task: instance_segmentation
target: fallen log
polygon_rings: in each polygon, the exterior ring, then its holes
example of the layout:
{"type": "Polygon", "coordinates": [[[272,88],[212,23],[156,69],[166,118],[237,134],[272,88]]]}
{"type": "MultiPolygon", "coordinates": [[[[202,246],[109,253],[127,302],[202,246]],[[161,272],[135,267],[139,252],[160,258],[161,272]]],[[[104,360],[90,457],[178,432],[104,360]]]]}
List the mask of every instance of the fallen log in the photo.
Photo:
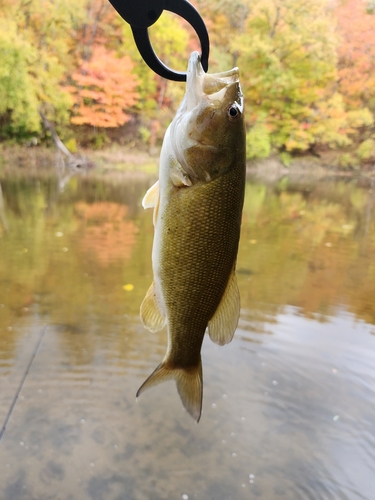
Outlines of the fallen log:
{"type": "Polygon", "coordinates": [[[75,171],[84,170],[95,167],[94,163],[88,159],[85,155],[79,154],[72,154],[61,140],[51,122],[49,121],[41,110],[38,111],[42,119],[44,128],[50,132],[53,141],[57,151],[59,155],[56,166],[58,170],[62,167],[63,168],[67,167],[68,168],[75,171]]]}

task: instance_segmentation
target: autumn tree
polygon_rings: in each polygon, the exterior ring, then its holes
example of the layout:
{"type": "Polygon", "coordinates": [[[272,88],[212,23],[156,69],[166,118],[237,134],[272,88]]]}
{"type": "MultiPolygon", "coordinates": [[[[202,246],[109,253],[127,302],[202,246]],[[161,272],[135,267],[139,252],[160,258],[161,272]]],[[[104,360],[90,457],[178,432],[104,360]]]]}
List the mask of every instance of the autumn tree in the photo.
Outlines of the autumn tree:
{"type": "Polygon", "coordinates": [[[112,22],[115,16],[112,8],[107,0],[35,0],[26,3],[21,0],[3,0],[0,15],[0,132],[3,137],[16,135],[20,136],[33,134],[41,132],[40,108],[55,122],[60,125],[69,122],[69,110],[73,104],[71,97],[64,86],[69,74],[75,71],[82,58],[86,60],[90,59],[92,46],[96,43],[105,41],[108,46],[115,45],[116,27],[112,22]]]}
{"type": "MultiPolygon", "coordinates": [[[[239,49],[239,64],[244,82],[249,114],[250,124],[253,128],[253,140],[262,142],[262,148],[265,157],[272,147],[290,152],[307,150],[316,143],[335,145],[343,145],[348,141],[345,131],[345,112],[341,98],[335,92],[336,70],[336,37],[330,28],[334,21],[327,0],[312,2],[308,0],[258,0],[252,4],[246,24],[246,33],[235,38],[233,42],[239,49]]],[[[249,147],[250,157],[252,146],[250,142],[249,147]]]]}
{"type": "Polygon", "coordinates": [[[237,44],[232,43],[234,37],[244,33],[246,30],[246,21],[250,8],[250,0],[195,0],[196,6],[204,19],[210,35],[210,71],[215,72],[225,71],[232,67],[237,66],[239,53],[237,44]]]}
{"type": "Polygon", "coordinates": [[[370,8],[371,4],[367,4],[368,8],[366,8],[366,3],[355,0],[347,0],[339,5],[336,11],[338,22],[337,28],[341,43],[338,48],[338,55],[339,59],[338,64],[339,82],[340,90],[350,108],[355,109],[359,107],[369,107],[375,113],[375,9],[370,8]]]}
{"type": "Polygon", "coordinates": [[[340,42],[338,49],[338,82],[339,88],[349,112],[359,131],[356,138],[357,146],[355,153],[357,160],[366,161],[375,159],[375,136],[374,129],[375,103],[375,5],[374,1],[360,2],[353,0],[346,0],[339,3],[336,13],[338,22],[337,29],[340,42]]]}
{"type": "MultiPolygon", "coordinates": [[[[375,4],[374,0],[248,0],[192,0],[206,23],[211,41],[209,72],[224,71],[235,65],[239,65],[246,104],[248,158],[259,158],[278,151],[287,162],[291,154],[326,148],[343,148],[349,166],[355,157],[358,162],[375,158],[374,122],[375,108],[375,4]]],[[[144,62],[135,45],[130,28],[106,0],[0,0],[0,138],[19,137],[40,133],[39,108],[56,124],[73,123],[103,128],[120,126],[128,121],[131,114],[137,117],[142,137],[151,144],[161,137],[181,101],[185,88],[183,83],[171,82],[156,75],[144,62]]],[[[151,42],[159,58],[173,69],[185,71],[191,50],[200,50],[195,31],[180,17],[165,11],[149,30],[151,42]]]]}
{"type": "Polygon", "coordinates": [[[136,76],[132,74],[133,64],[129,56],[117,57],[114,51],[108,50],[102,46],[93,47],[91,61],[82,61],[80,69],[70,76],[75,85],[68,87],[74,98],[75,104],[73,109],[74,113],[71,120],[76,125],[89,125],[102,128],[118,127],[130,120],[129,110],[137,101],[138,95],[136,91],[137,81],[136,76]]]}
{"type": "Polygon", "coordinates": [[[82,4],[81,23],[76,23],[71,34],[74,41],[74,52],[78,60],[87,61],[91,59],[93,48],[97,45],[105,45],[108,49],[116,50],[119,46],[119,42],[121,39],[121,31],[118,21],[118,15],[108,0],[79,0],[82,4]]]}

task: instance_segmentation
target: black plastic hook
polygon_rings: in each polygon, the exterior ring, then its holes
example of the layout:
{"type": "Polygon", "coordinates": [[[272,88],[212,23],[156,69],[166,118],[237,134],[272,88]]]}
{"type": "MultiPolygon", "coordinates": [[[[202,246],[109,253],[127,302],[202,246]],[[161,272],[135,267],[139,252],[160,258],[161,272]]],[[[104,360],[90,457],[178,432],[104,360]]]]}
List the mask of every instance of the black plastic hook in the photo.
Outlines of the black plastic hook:
{"type": "Polygon", "coordinates": [[[165,78],[176,81],[186,81],[186,73],[174,71],[168,67],[158,58],[153,49],[149,37],[148,28],[156,22],[165,9],[176,14],[185,19],[195,30],[199,38],[201,46],[201,62],[203,69],[207,72],[208,68],[209,46],[209,39],[207,29],[203,20],[197,10],[186,0],[109,0],[113,6],[124,20],[130,24],[135,42],[140,53],[147,65],[156,73],[165,78]]]}

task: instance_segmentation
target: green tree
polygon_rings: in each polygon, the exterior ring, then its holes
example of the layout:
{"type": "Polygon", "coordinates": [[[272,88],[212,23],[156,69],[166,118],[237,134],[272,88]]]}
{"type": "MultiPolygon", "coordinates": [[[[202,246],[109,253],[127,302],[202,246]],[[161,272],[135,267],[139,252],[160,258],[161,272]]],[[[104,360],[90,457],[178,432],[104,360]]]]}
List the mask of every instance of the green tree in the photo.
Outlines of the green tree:
{"type": "Polygon", "coordinates": [[[326,0],[319,0],[312,2],[305,0],[258,0],[252,4],[246,24],[246,33],[234,38],[232,45],[240,48],[238,61],[242,75],[249,113],[249,125],[255,125],[260,118],[268,129],[270,144],[277,150],[283,149],[290,152],[307,150],[314,144],[342,145],[348,142],[345,130],[345,114],[342,102],[334,93],[336,77],[336,38],[331,28],[334,20],[326,0]]]}
{"type": "Polygon", "coordinates": [[[198,0],[195,2],[199,11],[202,15],[206,23],[209,32],[211,45],[210,50],[210,72],[216,72],[225,71],[232,67],[237,66],[238,62],[239,46],[232,43],[233,37],[246,32],[246,20],[249,13],[251,1],[247,0],[198,0]]]}
{"type": "Polygon", "coordinates": [[[39,131],[38,101],[36,93],[35,83],[29,71],[30,64],[36,57],[36,51],[30,44],[17,34],[17,29],[14,23],[0,19],[0,110],[1,136],[10,136],[15,133],[23,131],[35,132],[39,131]]]}
{"type": "Polygon", "coordinates": [[[64,90],[61,85],[66,67],[64,59],[70,51],[70,45],[69,38],[65,31],[69,16],[66,9],[61,8],[65,3],[54,4],[50,1],[43,2],[39,1],[30,2],[24,5],[20,0],[13,0],[6,3],[0,17],[0,51],[1,55],[0,84],[0,103],[1,136],[25,136],[39,132],[41,127],[39,114],[38,110],[40,106],[63,122],[68,120],[68,110],[71,104],[68,94],[64,90]]]}

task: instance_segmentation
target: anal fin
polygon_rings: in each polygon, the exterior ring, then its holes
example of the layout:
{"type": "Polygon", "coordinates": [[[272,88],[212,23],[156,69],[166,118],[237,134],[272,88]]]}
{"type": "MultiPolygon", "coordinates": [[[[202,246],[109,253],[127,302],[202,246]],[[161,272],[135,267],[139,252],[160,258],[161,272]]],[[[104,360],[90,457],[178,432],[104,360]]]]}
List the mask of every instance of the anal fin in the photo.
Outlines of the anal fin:
{"type": "Polygon", "coordinates": [[[146,328],[153,332],[160,330],[165,324],[165,318],[160,309],[157,302],[156,296],[155,287],[154,283],[152,283],[148,290],[140,308],[140,315],[143,323],[146,328]]]}
{"type": "Polygon", "coordinates": [[[233,269],[221,301],[217,309],[208,324],[208,332],[212,341],[220,345],[223,345],[231,342],[238,323],[240,311],[240,297],[235,273],[235,269],[233,269]]]}

